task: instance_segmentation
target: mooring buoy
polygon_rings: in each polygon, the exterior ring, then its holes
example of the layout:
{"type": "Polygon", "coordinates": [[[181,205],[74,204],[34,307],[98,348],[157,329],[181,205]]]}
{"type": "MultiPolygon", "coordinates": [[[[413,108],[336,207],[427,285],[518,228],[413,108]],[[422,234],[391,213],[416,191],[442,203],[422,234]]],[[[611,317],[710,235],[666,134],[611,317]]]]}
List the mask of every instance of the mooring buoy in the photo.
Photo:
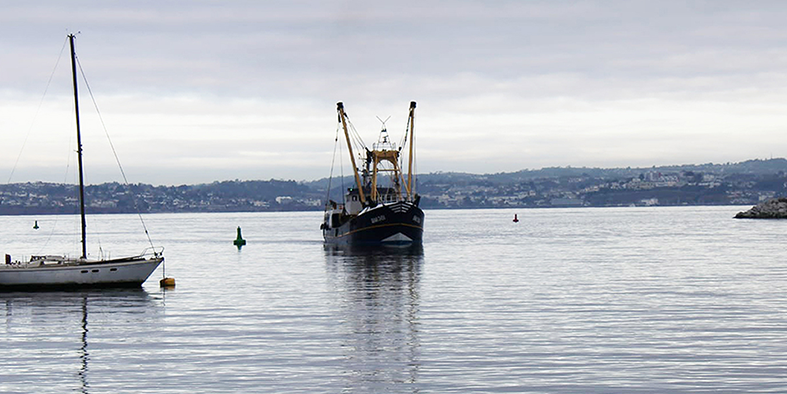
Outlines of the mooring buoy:
{"type": "Polygon", "coordinates": [[[160,280],[160,287],[164,288],[165,287],[175,287],[175,279],[171,277],[166,277],[160,280]]]}
{"type": "Polygon", "coordinates": [[[233,243],[235,245],[239,248],[246,244],[246,240],[243,239],[241,235],[241,228],[239,227],[237,227],[237,236],[233,243]]]}
{"type": "Polygon", "coordinates": [[[514,216],[513,222],[519,222],[519,218],[518,220],[517,215],[516,213],[514,216]]]}

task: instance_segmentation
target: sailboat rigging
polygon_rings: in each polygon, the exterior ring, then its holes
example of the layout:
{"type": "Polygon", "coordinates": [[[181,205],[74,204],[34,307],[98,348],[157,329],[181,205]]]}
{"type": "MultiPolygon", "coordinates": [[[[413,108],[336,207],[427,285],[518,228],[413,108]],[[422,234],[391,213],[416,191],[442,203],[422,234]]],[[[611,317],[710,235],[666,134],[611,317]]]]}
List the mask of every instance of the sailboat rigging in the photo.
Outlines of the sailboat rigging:
{"type": "Polygon", "coordinates": [[[126,286],[137,287],[142,285],[152,273],[164,260],[162,247],[148,247],[140,255],[111,259],[89,259],[87,253],[85,200],[81,134],[76,57],[73,33],[68,35],[71,55],[71,65],[75,110],[79,185],[79,197],[81,229],[81,256],[77,258],[58,255],[46,255],[32,256],[29,261],[14,261],[11,255],[5,254],[5,264],[0,266],[0,291],[17,290],[37,290],[68,287],[115,287],[126,286]]]}

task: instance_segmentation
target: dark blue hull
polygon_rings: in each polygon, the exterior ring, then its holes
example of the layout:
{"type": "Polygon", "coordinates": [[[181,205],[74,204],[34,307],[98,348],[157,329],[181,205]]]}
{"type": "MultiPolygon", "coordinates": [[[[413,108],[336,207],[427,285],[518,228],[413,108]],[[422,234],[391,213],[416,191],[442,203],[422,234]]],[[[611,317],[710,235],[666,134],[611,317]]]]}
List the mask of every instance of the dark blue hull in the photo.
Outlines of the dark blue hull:
{"type": "Polygon", "coordinates": [[[331,228],[327,226],[323,226],[323,235],[326,243],[353,245],[378,245],[382,244],[397,245],[405,245],[417,243],[421,243],[423,238],[423,225],[424,215],[422,210],[415,204],[407,202],[397,202],[391,204],[379,205],[371,209],[362,212],[358,215],[350,218],[339,226],[331,228]]]}

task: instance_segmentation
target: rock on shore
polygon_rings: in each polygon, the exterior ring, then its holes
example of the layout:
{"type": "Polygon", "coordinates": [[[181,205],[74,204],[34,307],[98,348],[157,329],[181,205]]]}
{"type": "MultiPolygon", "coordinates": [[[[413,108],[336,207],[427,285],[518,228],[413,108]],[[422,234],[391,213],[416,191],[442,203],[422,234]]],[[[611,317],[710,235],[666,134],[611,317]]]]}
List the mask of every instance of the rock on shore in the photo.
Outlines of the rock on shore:
{"type": "Polygon", "coordinates": [[[773,219],[787,219],[787,198],[782,197],[780,198],[776,198],[763,202],[744,212],[740,212],[734,216],[737,218],[773,219]]]}

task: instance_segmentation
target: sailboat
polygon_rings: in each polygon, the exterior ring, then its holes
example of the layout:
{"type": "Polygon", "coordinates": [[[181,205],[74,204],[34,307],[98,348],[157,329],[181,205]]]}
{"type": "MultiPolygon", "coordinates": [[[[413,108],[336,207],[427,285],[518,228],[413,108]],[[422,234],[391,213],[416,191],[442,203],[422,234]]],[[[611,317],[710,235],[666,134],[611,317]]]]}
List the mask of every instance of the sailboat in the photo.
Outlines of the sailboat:
{"type": "Polygon", "coordinates": [[[27,291],[57,288],[106,287],[140,287],[164,260],[162,247],[149,247],[138,255],[109,259],[92,259],[87,257],[85,201],[82,153],[77,86],[76,58],[74,46],[74,34],[68,36],[70,46],[76,121],[77,149],[79,180],[79,196],[81,227],[81,256],[73,257],[62,255],[43,255],[33,256],[27,261],[13,260],[11,255],[5,254],[5,264],[0,264],[0,291],[22,290],[27,291]]]}
{"type": "Polygon", "coordinates": [[[347,189],[343,203],[327,200],[321,229],[326,243],[358,246],[371,245],[404,245],[421,244],[423,235],[424,212],[419,208],[420,197],[415,191],[415,184],[413,180],[413,150],[416,101],[410,103],[405,142],[409,136],[408,172],[405,179],[400,162],[402,148],[391,142],[384,122],[377,141],[370,149],[365,146],[359,136],[353,135],[363,148],[364,167],[359,170],[356,163],[348,127],[349,121],[342,102],[337,103],[338,118],[344,133],[353,171],[355,186],[347,189]],[[383,181],[387,178],[387,185],[383,181]]]}

